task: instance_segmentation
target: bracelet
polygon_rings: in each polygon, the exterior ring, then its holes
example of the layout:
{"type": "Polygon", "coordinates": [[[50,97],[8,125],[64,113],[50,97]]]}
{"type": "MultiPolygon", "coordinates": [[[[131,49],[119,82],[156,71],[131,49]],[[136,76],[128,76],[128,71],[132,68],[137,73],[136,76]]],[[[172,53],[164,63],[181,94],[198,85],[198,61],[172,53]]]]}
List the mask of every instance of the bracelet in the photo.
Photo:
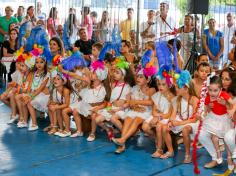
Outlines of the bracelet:
{"type": "Polygon", "coordinates": [[[34,98],[36,97],[31,94],[33,93],[30,93],[29,95],[33,101],[34,98]]]}

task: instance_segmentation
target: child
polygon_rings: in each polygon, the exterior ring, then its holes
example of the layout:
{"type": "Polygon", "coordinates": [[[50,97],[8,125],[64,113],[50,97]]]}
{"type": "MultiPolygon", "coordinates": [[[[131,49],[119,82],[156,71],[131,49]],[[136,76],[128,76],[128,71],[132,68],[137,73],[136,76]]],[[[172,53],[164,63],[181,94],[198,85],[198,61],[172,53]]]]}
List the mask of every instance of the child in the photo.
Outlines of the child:
{"type": "MultiPolygon", "coordinates": [[[[191,163],[192,159],[191,158],[190,152],[191,136],[193,140],[194,135],[197,130],[198,126],[197,119],[196,117],[192,117],[193,114],[196,110],[198,99],[195,95],[192,82],[191,83],[191,78],[190,74],[189,74],[187,82],[183,87],[177,81],[176,90],[177,96],[172,103],[173,105],[173,111],[171,121],[168,125],[170,129],[174,134],[178,134],[181,132],[183,136],[183,141],[185,148],[185,155],[183,163],[187,164],[191,163]]],[[[185,72],[184,70],[182,73],[185,72]]]]}
{"type": "Polygon", "coordinates": [[[171,101],[174,97],[176,92],[172,89],[174,88],[168,87],[168,86],[165,79],[158,78],[160,79],[157,79],[158,92],[156,93],[151,97],[154,104],[153,103],[152,112],[152,116],[145,121],[142,126],[143,131],[149,135],[155,137],[156,145],[156,150],[152,155],[153,158],[158,158],[163,154],[163,150],[162,149],[163,143],[162,138],[163,140],[162,132],[163,126],[168,123],[170,117],[172,112],[173,107],[172,109],[171,101]],[[155,133],[153,132],[152,128],[155,128],[155,133]]]}
{"type": "MultiPolygon", "coordinates": [[[[137,131],[139,126],[146,120],[150,117],[152,109],[151,110],[152,105],[151,96],[155,93],[155,89],[148,86],[149,81],[150,82],[151,78],[147,76],[145,76],[143,72],[144,72],[142,68],[138,73],[136,83],[137,85],[132,88],[131,91],[130,96],[131,96],[130,100],[127,100],[128,105],[130,109],[125,115],[123,127],[122,124],[118,125],[118,123],[116,123],[120,130],[122,130],[122,133],[120,138],[115,138],[114,137],[113,142],[119,145],[119,146],[115,152],[116,153],[122,153],[125,149],[125,144],[128,139],[137,131]]],[[[115,116],[114,115],[110,121],[114,121],[115,116]]]]}
{"type": "Polygon", "coordinates": [[[103,47],[104,46],[100,43],[96,43],[92,45],[92,55],[90,55],[91,61],[92,62],[98,60],[99,55],[101,50],[103,47]]]}
{"type": "MultiPolygon", "coordinates": [[[[32,125],[28,127],[30,128],[27,130],[32,131],[34,131],[38,129],[38,127],[36,119],[36,110],[40,111],[41,112],[47,112],[48,109],[47,106],[49,98],[49,89],[48,89],[50,82],[49,80],[50,76],[49,72],[47,70],[47,64],[46,59],[42,54],[35,59],[35,70],[34,75],[32,79],[32,83],[31,90],[29,94],[23,96],[24,105],[27,105],[27,108],[30,114],[32,121],[32,125]]],[[[27,122],[27,118],[23,121],[27,122]]]]}
{"type": "Polygon", "coordinates": [[[217,165],[217,164],[221,164],[223,161],[222,155],[219,146],[219,139],[224,137],[225,133],[229,130],[232,129],[232,122],[230,118],[231,117],[233,116],[235,110],[235,106],[232,99],[230,97],[228,93],[224,91],[222,91],[222,82],[219,76],[213,76],[209,78],[208,92],[207,96],[205,100],[205,113],[206,117],[203,122],[203,126],[199,139],[201,143],[205,147],[212,157],[212,161],[206,164],[204,167],[209,168],[211,168],[217,165]],[[226,101],[229,105],[228,107],[234,107],[230,109],[225,105],[226,104],[222,104],[217,101],[220,99],[222,99],[226,101]],[[208,141],[210,140],[211,142],[208,141]]]}
{"type": "MultiPolygon", "coordinates": [[[[116,121],[118,121],[118,119],[123,119],[125,114],[126,109],[128,106],[126,102],[128,99],[130,92],[130,86],[133,86],[135,81],[133,76],[130,70],[129,69],[128,64],[123,57],[118,57],[120,58],[116,58],[116,68],[113,74],[114,83],[112,83],[111,90],[112,88],[111,95],[111,96],[106,108],[99,111],[97,116],[93,117],[92,118],[93,123],[97,124],[103,127],[107,131],[108,135],[110,131],[105,125],[104,127],[104,121],[111,121],[111,119],[113,119],[113,123],[118,127],[120,127],[120,123],[116,121]]],[[[96,129],[95,127],[91,133],[95,133],[96,129]]],[[[110,140],[112,136],[108,136],[110,140]]]]}
{"type": "Polygon", "coordinates": [[[197,62],[196,60],[197,67],[200,63],[204,62],[209,63],[209,59],[207,54],[205,53],[200,54],[197,58],[197,62]]]}
{"type": "Polygon", "coordinates": [[[11,108],[12,112],[11,111],[10,119],[8,123],[9,124],[13,123],[14,121],[18,119],[17,110],[16,102],[15,99],[15,95],[20,92],[17,92],[17,88],[22,84],[22,79],[23,75],[21,69],[21,64],[20,62],[16,62],[16,71],[10,76],[12,76],[12,80],[8,85],[8,87],[6,91],[1,95],[0,96],[0,100],[11,108]]]}
{"type": "Polygon", "coordinates": [[[153,62],[153,64],[157,69],[158,71],[159,69],[158,60],[156,54],[156,50],[155,43],[152,41],[148,41],[145,45],[145,49],[147,50],[151,50],[152,51],[151,62],[153,62]]]}
{"type": "Polygon", "coordinates": [[[200,93],[202,86],[204,82],[205,80],[206,82],[207,77],[210,73],[211,69],[209,64],[206,62],[201,62],[197,67],[197,74],[198,76],[193,79],[194,89],[195,92],[197,97],[200,97],[200,93]]]}
{"type": "Polygon", "coordinates": [[[58,73],[54,76],[53,81],[53,85],[54,87],[51,94],[50,99],[48,103],[48,109],[50,120],[51,126],[51,130],[47,133],[49,134],[62,135],[71,135],[70,131],[63,131],[63,127],[62,112],[63,109],[68,107],[70,103],[70,96],[72,89],[72,88],[69,82],[62,73],[58,73]],[[57,129],[57,122],[59,126],[59,132],[57,129]]]}

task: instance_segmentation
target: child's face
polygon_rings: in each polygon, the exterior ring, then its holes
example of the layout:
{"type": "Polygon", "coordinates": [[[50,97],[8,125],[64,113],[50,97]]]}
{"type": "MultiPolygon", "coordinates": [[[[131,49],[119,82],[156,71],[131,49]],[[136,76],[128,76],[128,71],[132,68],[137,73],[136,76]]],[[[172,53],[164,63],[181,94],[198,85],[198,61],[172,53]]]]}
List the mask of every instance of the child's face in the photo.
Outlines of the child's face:
{"type": "Polygon", "coordinates": [[[23,61],[21,64],[20,62],[20,70],[22,73],[26,73],[29,69],[26,65],[25,63],[24,65],[23,61]]]}
{"type": "Polygon", "coordinates": [[[147,80],[144,75],[140,74],[136,76],[138,77],[137,78],[136,82],[138,86],[142,86],[147,84],[147,80]]]}
{"type": "Polygon", "coordinates": [[[96,58],[98,58],[100,52],[96,47],[92,47],[92,55],[96,58]]]}
{"type": "Polygon", "coordinates": [[[212,99],[216,99],[218,96],[221,90],[220,86],[218,84],[212,83],[214,84],[210,84],[208,88],[208,90],[209,94],[212,99]]]}
{"type": "Polygon", "coordinates": [[[13,40],[16,40],[17,36],[18,36],[16,31],[14,30],[12,30],[10,34],[10,38],[13,40]]]}
{"type": "Polygon", "coordinates": [[[209,63],[209,61],[208,56],[204,55],[202,55],[199,59],[198,64],[197,62],[198,65],[203,62],[205,62],[209,63]]]}
{"type": "Polygon", "coordinates": [[[42,71],[43,71],[46,63],[45,60],[39,57],[40,58],[37,58],[35,62],[35,67],[36,65],[37,70],[42,71]]]}
{"type": "Polygon", "coordinates": [[[120,52],[123,53],[128,53],[129,51],[129,49],[127,45],[123,42],[121,46],[120,52]]]}
{"type": "Polygon", "coordinates": [[[200,67],[197,72],[198,72],[198,75],[201,80],[206,80],[208,75],[209,73],[210,75],[210,67],[206,66],[200,66],[200,67]]]}
{"type": "Polygon", "coordinates": [[[162,93],[166,93],[164,92],[168,91],[168,87],[166,81],[167,80],[157,80],[157,84],[159,92],[162,93]]]}
{"type": "Polygon", "coordinates": [[[232,82],[232,79],[230,77],[228,72],[224,71],[222,74],[221,78],[223,87],[226,91],[232,82]]]}
{"type": "Polygon", "coordinates": [[[53,83],[56,88],[62,86],[63,84],[63,79],[58,75],[54,77],[53,82],[53,83]]]}
{"type": "Polygon", "coordinates": [[[92,72],[91,75],[91,80],[96,81],[94,80],[98,80],[97,74],[94,72],[92,72]]]}
{"type": "Polygon", "coordinates": [[[114,71],[113,76],[114,80],[119,81],[123,79],[124,77],[122,71],[120,69],[116,68],[114,71]]]}

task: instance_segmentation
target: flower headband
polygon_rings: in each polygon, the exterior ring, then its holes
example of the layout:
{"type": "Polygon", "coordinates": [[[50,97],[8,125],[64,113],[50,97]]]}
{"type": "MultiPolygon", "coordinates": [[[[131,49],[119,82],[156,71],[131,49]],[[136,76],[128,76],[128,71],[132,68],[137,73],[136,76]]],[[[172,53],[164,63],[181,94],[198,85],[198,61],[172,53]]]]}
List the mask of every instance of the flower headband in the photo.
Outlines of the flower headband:
{"type": "Polygon", "coordinates": [[[115,61],[116,64],[115,64],[117,68],[121,70],[124,76],[125,74],[126,76],[126,69],[130,68],[129,67],[129,63],[126,61],[124,56],[120,56],[116,58],[115,61]]]}
{"type": "Polygon", "coordinates": [[[138,74],[142,74],[143,71],[143,73],[146,77],[150,77],[156,74],[157,70],[158,69],[154,66],[154,62],[151,58],[152,54],[152,51],[150,50],[149,50],[145,51],[145,52],[141,59],[141,64],[142,68],[139,70],[138,74]]]}
{"type": "Polygon", "coordinates": [[[108,70],[105,66],[104,61],[96,60],[98,61],[95,61],[91,63],[91,67],[90,67],[93,72],[95,72],[99,80],[102,81],[106,79],[108,74],[108,70]]]}

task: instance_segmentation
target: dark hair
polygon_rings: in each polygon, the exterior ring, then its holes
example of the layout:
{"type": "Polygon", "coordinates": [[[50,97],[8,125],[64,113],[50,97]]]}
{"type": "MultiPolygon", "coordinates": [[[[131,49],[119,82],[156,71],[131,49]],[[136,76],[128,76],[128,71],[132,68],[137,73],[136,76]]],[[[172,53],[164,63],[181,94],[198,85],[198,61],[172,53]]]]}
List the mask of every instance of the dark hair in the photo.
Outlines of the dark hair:
{"type": "Polygon", "coordinates": [[[132,88],[135,84],[135,79],[133,73],[130,68],[126,69],[125,68],[126,73],[124,79],[125,83],[128,83],[132,88]]]}
{"type": "Polygon", "coordinates": [[[78,32],[80,33],[82,31],[86,31],[86,28],[82,27],[83,28],[80,28],[78,32]]]}
{"type": "MultiPolygon", "coordinates": [[[[176,40],[176,46],[178,52],[181,48],[181,41],[177,39],[176,40]]],[[[175,39],[170,39],[168,42],[168,44],[173,46],[174,44],[175,39]]]]}
{"type": "Polygon", "coordinates": [[[53,18],[54,19],[57,9],[56,7],[52,7],[49,14],[49,18],[53,18]]]}
{"type": "Polygon", "coordinates": [[[91,46],[94,47],[98,50],[101,51],[102,47],[103,49],[103,44],[99,42],[96,43],[91,46]]]}
{"type": "Polygon", "coordinates": [[[110,53],[108,51],[105,55],[105,56],[104,60],[108,62],[109,63],[113,62],[115,59],[115,57],[110,53]]]}
{"type": "Polygon", "coordinates": [[[56,37],[52,37],[49,42],[50,44],[50,41],[55,41],[58,45],[60,49],[59,54],[62,56],[64,56],[64,47],[63,43],[60,38],[56,37]]]}
{"type": "Polygon", "coordinates": [[[14,49],[17,50],[18,42],[18,29],[14,28],[10,30],[9,31],[9,36],[11,32],[14,31],[17,33],[17,39],[16,37],[15,41],[16,39],[14,49]]]}
{"type": "Polygon", "coordinates": [[[72,13],[73,14],[69,14],[68,21],[68,31],[70,37],[73,33],[73,25],[76,25],[77,19],[76,18],[76,14],[72,13]]]}
{"type": "Polygon", "coordinates": [[[123,43],[129,48],[131,48],[131,42],[127,40],[122,40],[121,43],[123,43]]]}
{"type": "Polygon", "coordinates": [[[227,92],[230,93],[235,97],[236,95],[236,72],[234,72],[234,77],[232,78],[232,82],[228,88],[227,92]]]}
{"type": "Polygon", "coordinates": [[[203,67],[207,67],[211,68],[209,63],[205,62],[201,62],[197,67],[197,72],[199,70],[201,66],[203,67]]]}
{"type": "Polygon", "coordinates": [[[228,90],[224,90],[228,92],[230,87],[231,87],[232,83],[233,85],[235,80],[236,82],[236,70],[232,70],[232,69],[230,66],[225,68],[221,71],[220,76],[221,79],[222,77],[223,72],[227,72],[229,75],[229,76],[231,79],[232,80],[230,86],[229,85],[228,90]]]}
{"type": "Polygon", "coordinates": [[[96,11],[93,11],[89,14],[93,17],[97,17],[98,16],[96,11]]]}
{"type": "Polygon", "coordinates": [[[105,88],[106,92],[105,101],[108,101],[106,102],[110,101],[111,91],[111,86],[109,77],[107,75],[107,77],[104,81],[103,79],[103,84],[105,88]]]}
{"type": "Polygon", "coordinates": [[[90,12],[90,7],[86,6],[84,6],[83,9],[84,14],[89,14],[90,12]]]}
{"type": "Polygon", "coordinates": [[[134,11],[134,9],[132,8],[128,8],[127,11],[134,11]]]}
{"type": "Polygon", "coordinates": [[[197,57],[197,61],[199,61],[202,56],[207,56],[208,57],[207,53],[202,53],[197,57]]]}
{"type": "Polygon", "coordinates": [[[213,84],[218,84],[221,89],[223,87],[221,78],[220,77],[215,75],[216,76],[211,77],[210,80],[210,85],[213,84]]]}

